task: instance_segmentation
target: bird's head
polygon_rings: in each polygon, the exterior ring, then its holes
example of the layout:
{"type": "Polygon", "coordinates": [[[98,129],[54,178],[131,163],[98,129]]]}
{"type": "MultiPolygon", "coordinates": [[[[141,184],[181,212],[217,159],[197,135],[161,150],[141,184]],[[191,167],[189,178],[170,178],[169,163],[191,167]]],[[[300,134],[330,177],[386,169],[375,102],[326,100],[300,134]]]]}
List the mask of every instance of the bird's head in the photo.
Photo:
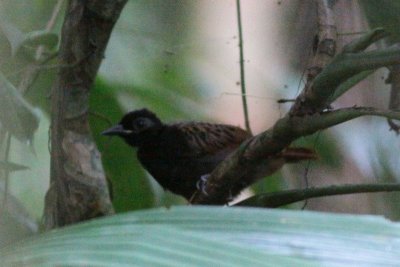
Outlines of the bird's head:
{"type": "Polygon", "coordinates": [[[152,112],[146,109],[135,110],[124,115],[120,122],[116,125],[102,132],[102,135],[113,136],[118,136],[124,139],[129,145],[134,146],[140,146],[140,145],[150,141],[156,136],[162,128],[163,124],[157,116],[152,112]]]}

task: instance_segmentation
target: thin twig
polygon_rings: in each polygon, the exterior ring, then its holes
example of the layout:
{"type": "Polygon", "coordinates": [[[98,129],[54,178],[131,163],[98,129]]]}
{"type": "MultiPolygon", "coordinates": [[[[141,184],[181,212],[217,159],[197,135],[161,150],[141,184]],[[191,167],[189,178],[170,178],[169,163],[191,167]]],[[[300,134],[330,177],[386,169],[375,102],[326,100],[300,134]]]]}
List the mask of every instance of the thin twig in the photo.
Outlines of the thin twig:
{"type": "MultiPolygon", "coordinates": [[[[219,98],[222,98],[224,96],[244,96],[249,98],[253,98],[262,99],[271,100],[275,101],[277,99],[274,97],[260,96],[256,95],[252,95],[248,94],[244,95],[240,93],[239,93],[224,92],[219,95],[219,98]]],[[[294,100],[291,101],[294,102],[294,100]]]]}
{"type": "Polygon", "coordinates": [[[245,124],[246,129],[250,134],[251,132],[248,110],[246,94],[245,77],[244,61],[243,40],[242,28],[241,15],[240,0],[237,0],[236,3],[237,10],[238,28],[239,51],[240,57],[240,81],[242,97],[243,110],[244,114],[245,124]]]}
{"type": "MultiPolygon", "coordinates": [[[[56,4],[53,9],[53,11],[49,20],[46,25],[45,30],[48,32],[52,30],[57,20],[57,18],[61,10],[62,5],[64,1],[65,0],[58,0],[56,4]]],[[[38,60],[40,59],[42,55],[44,50],[44,46],[42,45],[37,48],[35,59],[38,60]]]]}
{"type": "Polygon", "coordinates": [[[234,205],[236,206],[268,207],[273,208],[278,207],[313,198],[347,194],[381,192],[387,192],[400,191],[400,183],[388,183],[386,184],[363,184],[339,185],[317,188],[311,188],[298,190],[289,190],[271,193],[257,195],[244,200],[234,205]]]}
{"type": "MultiPolygon", "coordinates": [[[[4,147],[7,135],[7,131],[3,128],[5,127],[0,127],[0,147],[3,153],[3,147],[4,147]]],[[[4,204],[4,200],[2,204],[1,202],[1,207],[0,212],[3,212],[6,207],[5,202],[4,204]]],[[[3,154],[1,160],[4,160],[4,157],[3,154]]],[[[6,196],[2,196],[5,198],[6,198],[6,196]]],[[[3,174],[5,173],[0,173],[3,174]]]]}
{"type": "Polygon", "coordinates": [[[277,103],[280,104],[291,102],[295,102],[297,100],[293,99],[281,99],[277,100],[277,103]]]}
{"type": "MultiPolygon", "coordinates": [[[[311,161],[312,160],[308,160],[307,163],[306,168],[305,166],[303,178],[305,182],[305,188],[308,189],[309,187],[309,181],[308,176],[310,171],[311,161]]],[[[318,131],[315,138],[314,147],[314,151],[318,143],[320,135],[321,135],[321,131],[318,131]]],[[[305,209],[308,204],[308,199],[306,199],[303,204],[302,209],[303,210],[305,209]]]]}
{"type": "MultiPolygon", "coordinates": [[[[41,71],[41,69],[36,67],[36,62],[28,66],[21,78],[18,87],[22,94],[25,94],[32,86],[38,77],[41,71]]],[[[53,28],[57,20],[57,18],[61,10],[64,0],[58,0],[56,4],[53,9],[51,16],[44,29],[48,32],[53,28]]],[[[35,55],[35,57],[36,61],[40,61],[43,54],[45,50],[43,45],[39,45],[37,49],[35,55]]],[[[51,55],[49,58],[53,58],[51,55]]],[[[47,62],[47,59],[43,60],[47,62]]]]}
{"type": "MultiPolygon", "coordinates": [[[[7,199],[9,183],[9,178],[10,170],[9,168],[5,168],[4,171],[4,190],[3,203],[3,207],[4,209],[7,205],[7,199]]],[[[10,150],[11,142],[11,134],[7,132],[6,146],[4,160],[7,163],[9,159],[10,150]]]]}

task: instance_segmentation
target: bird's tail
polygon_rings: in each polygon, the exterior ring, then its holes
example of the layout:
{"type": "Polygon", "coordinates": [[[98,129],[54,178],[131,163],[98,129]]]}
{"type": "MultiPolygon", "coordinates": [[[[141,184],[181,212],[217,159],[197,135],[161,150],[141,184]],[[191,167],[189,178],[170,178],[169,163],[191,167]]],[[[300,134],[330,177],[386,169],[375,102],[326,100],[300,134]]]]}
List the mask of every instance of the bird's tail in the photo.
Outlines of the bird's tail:
{"type": "Polygon", "coordinates": [[[287,148],[281,152],[282,157],[286,160],[287,163],[294,163],[298,162],[302,160],[314,160],[318,158],[316,152],[312,149],[300,147],[289,147],[287,148]]]}

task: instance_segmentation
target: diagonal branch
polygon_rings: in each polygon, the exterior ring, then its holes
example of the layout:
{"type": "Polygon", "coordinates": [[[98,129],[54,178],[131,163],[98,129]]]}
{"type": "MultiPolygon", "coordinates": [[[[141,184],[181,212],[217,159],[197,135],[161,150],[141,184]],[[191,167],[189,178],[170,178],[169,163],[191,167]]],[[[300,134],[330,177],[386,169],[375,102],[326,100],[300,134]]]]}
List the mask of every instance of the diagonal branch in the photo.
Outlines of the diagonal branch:
{"type": "Polygon", "coordinates": [[[302,136],[310,135],[316,132],[362,116],[368,115],[386,117],[384,118],[400,120],[400,111],[383,111],[372,108],[358,107],[360,108],[346,108],[333,111],[329,111],[300,117],[293,117],[287,116],[277,121],[273,127],[266,131],[248,140],[237,150],[219,165],[213,172],[208,181],[206,194],[198,192],[193,198],[192,204],[215,204],[213,205],[225,204],[231,195],[235,195],[240,192],[243,188],[255,182],[256,180],[269,175],[278,170],[284,164],[276,156],[293,141],[302,136]]]}
{"type": "Polygon", "coordinates": [[[400,183],[387,183],[385,184],[358,184],[336,185],[326,187],[314,188],[310,188],[298,190],[285,190],[285,191],[261,194],[248,198],[234,205],[235,206],[240,206],[263,207],[274,208],[309,199],[313,198],[329,196],[349,194],[379,192],[393,192],[400,191],[400,183]]]}

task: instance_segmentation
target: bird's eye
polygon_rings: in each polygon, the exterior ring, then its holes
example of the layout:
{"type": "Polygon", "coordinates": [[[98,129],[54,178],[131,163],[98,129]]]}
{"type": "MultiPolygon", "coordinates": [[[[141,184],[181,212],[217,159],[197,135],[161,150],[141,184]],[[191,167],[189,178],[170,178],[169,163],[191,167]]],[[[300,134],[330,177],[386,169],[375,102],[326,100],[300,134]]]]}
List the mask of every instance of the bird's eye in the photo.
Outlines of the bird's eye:
{"type": "Polygon", "coordinates": [[[143,118],[139,118],[135,120],[133,124],[134,129],[139,130],[141,130],[148,127],[149,125],[149,121],[147,119],[143,118]]]}

